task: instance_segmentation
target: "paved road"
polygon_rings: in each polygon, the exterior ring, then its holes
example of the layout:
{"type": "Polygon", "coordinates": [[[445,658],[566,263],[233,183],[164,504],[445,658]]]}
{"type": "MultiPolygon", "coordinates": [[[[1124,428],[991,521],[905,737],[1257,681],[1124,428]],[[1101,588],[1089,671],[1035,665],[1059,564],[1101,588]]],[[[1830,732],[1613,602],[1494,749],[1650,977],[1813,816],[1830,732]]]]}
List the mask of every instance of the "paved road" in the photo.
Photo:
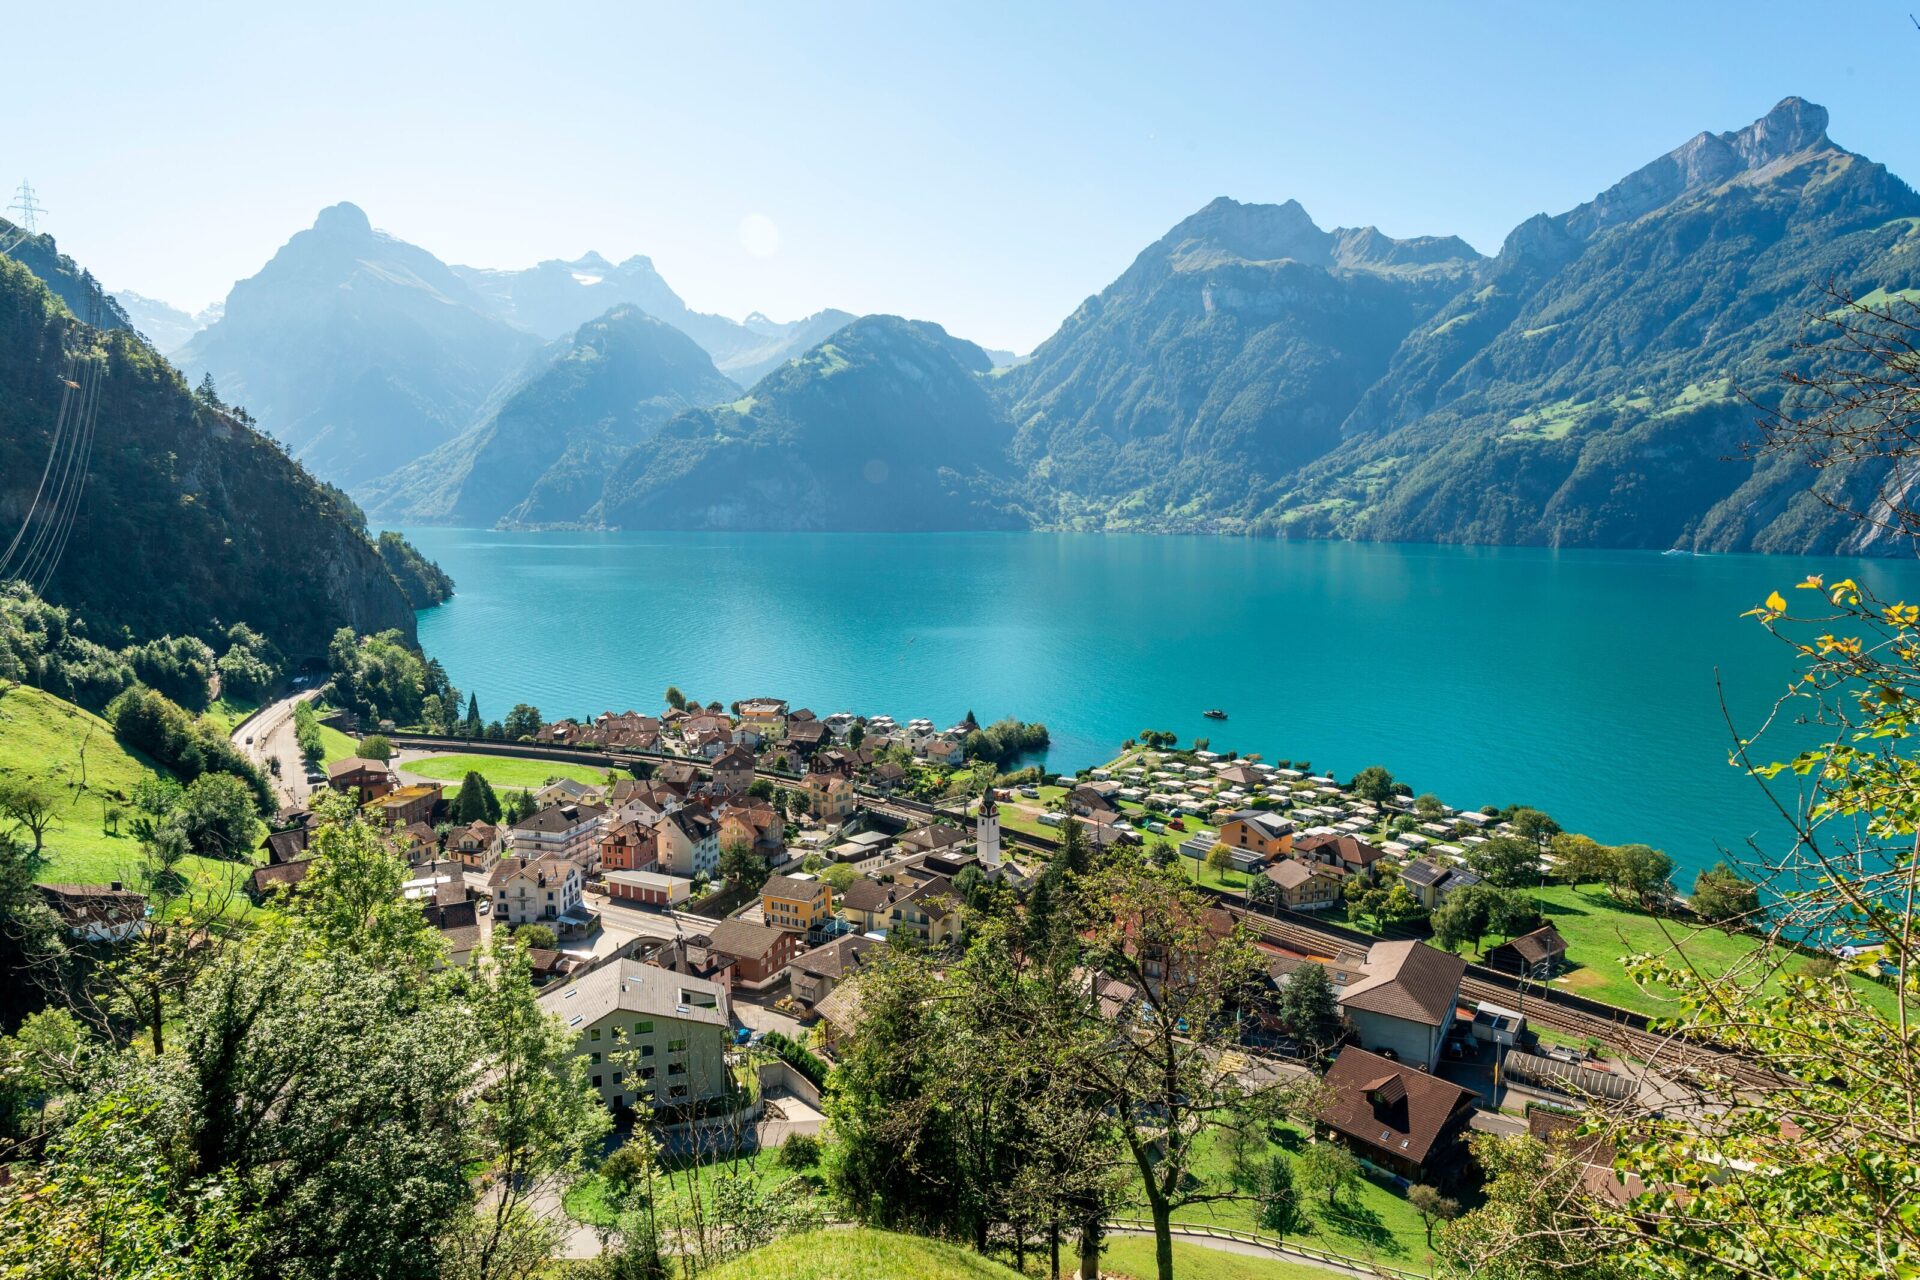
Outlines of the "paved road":
{"type": "MultiPolygon", "coordinates": [[[[1295,1264],[1322,1268],[1334,1274],[1377,1280],[1380,1272],[1362,1263],[1346,1265],[1288,1249],[1206,1234],[1203,1229],[1184,1227],[1177,1223],[1173,1225],[1173,1239],[1216,1251],[1249,1257],[1281,1260],[1295,1264]]],[[[1129,1236],[1153,1238],[1152,1230],[1109,1225],[1105,1231],[1108,1236],[1129,1236]]]]}
{"type": "Polygon", "coordinates": [[[294,708],[297,703],[318,697],[318,689],[309,689],[269,704],[236,728],[232,737],[233,744],[266,774],[283,804],[304,805],[308,796],[304,764],[295,735],[294,708]],[[267,762],[275,757],[280,760],[280,773],[276,778],[267,762]]]}

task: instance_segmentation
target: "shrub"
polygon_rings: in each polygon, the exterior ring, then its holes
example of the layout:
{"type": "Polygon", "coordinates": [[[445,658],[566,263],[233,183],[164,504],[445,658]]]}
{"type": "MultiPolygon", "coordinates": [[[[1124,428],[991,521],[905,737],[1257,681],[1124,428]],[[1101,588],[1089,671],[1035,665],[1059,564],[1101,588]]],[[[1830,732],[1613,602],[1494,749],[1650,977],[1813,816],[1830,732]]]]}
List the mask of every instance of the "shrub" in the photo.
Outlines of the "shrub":
{"type": "Polygon", "coordinates": [[[798,1171],[806,1170],[818,1165],[821,1155],[821,1145],[816,1137],[801,1132],[790,1136],[780,1150],[780,1163],[782,1167],[798,1171]]]}

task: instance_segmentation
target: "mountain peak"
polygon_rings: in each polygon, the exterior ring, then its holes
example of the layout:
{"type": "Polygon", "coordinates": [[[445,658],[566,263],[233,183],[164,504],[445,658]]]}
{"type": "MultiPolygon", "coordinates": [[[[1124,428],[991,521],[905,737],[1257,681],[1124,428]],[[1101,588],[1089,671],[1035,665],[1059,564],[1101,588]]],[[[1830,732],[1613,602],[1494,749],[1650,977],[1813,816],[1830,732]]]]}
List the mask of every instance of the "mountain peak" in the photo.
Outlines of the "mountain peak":
{"type": "Polygon", "coordinates": [[[1330,256],[1331,238],[1295,199],[1279,204],[1245,204],[1224,196],[1217,198],[1173,227],[1158,243],[1177,254],[1177,267],[1204,266],[1226,257],[1251,261],[1269,261],[1289,258],[1325,266],[1330,256]]]}
{"type": "Polygon", "coordinates": [[[341,202],[320,210],[313,225],[314,230],[321,233],[345,236],[363,236],[371,234],[372,228],[367,215],[356,205],[350,202],[341,202]]]}
{"type": "Polygon", "coordinates": [[[1758,168],[1789,154],[1825,144],[1829,115],[1825,108],[1796,96],[1788,96],[1763,117],[1725,139],[1750,168],[1758,168]]]}
{"type": "Polygon", "coordinates": [[[1832,145],[1825,134],[1829,114],[1819,106],[1790,95],[1761,118],[1739,130],[1721,133],[1703,132],[1621,180],[1563,217],[1566,228],[1576,239],[1583,239],[1640,217],[1688,195],[1727,183],[1795,154],[1832,145]]]}

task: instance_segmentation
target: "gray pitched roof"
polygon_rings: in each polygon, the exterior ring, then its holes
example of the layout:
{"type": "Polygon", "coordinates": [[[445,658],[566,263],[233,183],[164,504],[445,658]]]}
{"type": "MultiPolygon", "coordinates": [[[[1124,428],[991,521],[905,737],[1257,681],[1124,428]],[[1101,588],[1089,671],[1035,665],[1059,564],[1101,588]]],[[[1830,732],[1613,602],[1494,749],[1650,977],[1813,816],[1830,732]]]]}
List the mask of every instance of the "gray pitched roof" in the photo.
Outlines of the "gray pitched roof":
{"type": "Polygon", "coordinates": [[[537,997],[543,1011],[560,1016],[570,1029],[592,1025],[613,1012],[624,1012],[728,1026],[728,1018],[721,1010],[725,1003],[725,989],[718,984],[632,960],[623,960],[597,968],[560,987],[548,988],[537,997]],[[683,995],[716,1002],[714,1008],[685,1001],[683,995]]]}
{"type": "Polygon", "coordinates": [[[861,954],[882,945],[869,937],[849,934],[798,956],[791,963],[793,969],[816,975],[838,979],[859,966],[861,954]]]}

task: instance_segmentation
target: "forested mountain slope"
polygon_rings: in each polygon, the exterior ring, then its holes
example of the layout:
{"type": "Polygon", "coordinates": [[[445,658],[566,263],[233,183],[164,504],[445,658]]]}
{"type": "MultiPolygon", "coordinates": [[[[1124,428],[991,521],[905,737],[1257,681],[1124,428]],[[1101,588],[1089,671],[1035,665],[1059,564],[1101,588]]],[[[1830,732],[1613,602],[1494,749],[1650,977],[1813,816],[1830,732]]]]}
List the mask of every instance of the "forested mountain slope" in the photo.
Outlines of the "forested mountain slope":
{"type": "Polygon", "coordinates": [[[86,282],[71,260],[56,254],[39,265],[52,279],[44,281],[20,261],[0,258],[0,548],[11,541],[41,499],[34,529],[45,522],[58,485],[43,486],[69,375],[86,386],[86,365],[98,365],[98,408],[84,486],[71,488],[71,530],[44,594],[85,619],[95,639],[114,645],[171,634],[208,636],[235,622],[247,622],[293,658],[322,654],[335,627],[413,630],[413,609],[349,506],[242,419],[196,400],[175,370],[128,328],[94,329],[79,323],[56,295],[82,297],[86,282]]]}
{"type": "MultiPolygon", "coordinates": [[[[1529,220],[1512,234],[1484,278],[1411,333],[1342,428],[1343,445],[1269,498],[1278,527],[1293,532],[1382,539],[1778,551],[1866,547],[1808,488],[1812,474],[1788,460],[1744,458],[1742,447],[1756,438],[1754,409],[1741,396],[1777,396],[1780,371],[1805,359],[1793,346],[1817,335],[1811,318],[1834,307],[1828,284],[1874,300],[1920,295],[1920,197],[1887,170],[1830,142],[1824,109],[1790,98],[1753,125],[1731,134],[1703,134],[1571,212],[1529,220]]],[[[1870,495],[1878,472],[1823,474],[1823,488],[1870,495]]]]}
{"type": "Polygon", "coordinates": [[[1162,527],[1254,516],[1270,485],[1338,444],[1340,424],[1412,328],[1462,286],[1479,264],[1478,254],[1456,238],[1396,241],[1372,229],[1322,231],[1298,204],[1245,205],[1223,198],[1211,203],[1147,248],[1117,281],[1082,305],[1025,363],[1000,376],[1018,429],[1013,457],[1030,475],[1037,503],[1052,499],[1059,521],[1096,527],[1162,527]]]}
{"type": "Polygon", "coordinates": [[[1025,526],[1030,518],[1007,507],[1009,427],[983,376],[992,367],[985,352],[930,323],[871,315],[855,321],[806,354],[769,374],[744,397],[729,405],[683,414],[669,422],[609,477],[599,518],[611,527],[662,529],[926,530],[1025,526]]]}
{"type": "Polygon", "coordinates": [[[577,522],[599,504],[607,474],[662,423],[680,411],[730,401],[740,393],[690,337],[630,304],[620,304],[549,349],[546,367],[515,390],[485,421],[391,476],[371,482],[361,493],[363,503],[376,518],[490,526],[499,521],[526,524],[577,522]]]}

